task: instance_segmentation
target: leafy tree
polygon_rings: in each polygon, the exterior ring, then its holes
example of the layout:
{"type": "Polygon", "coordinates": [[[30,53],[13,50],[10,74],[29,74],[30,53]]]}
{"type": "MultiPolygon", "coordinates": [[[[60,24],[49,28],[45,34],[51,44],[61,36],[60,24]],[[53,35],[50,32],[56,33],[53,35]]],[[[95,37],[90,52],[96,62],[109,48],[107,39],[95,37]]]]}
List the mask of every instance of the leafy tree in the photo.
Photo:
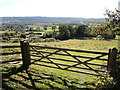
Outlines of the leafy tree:
{"type": "Polygon", "coordinates": [[[40,31],[40,27],[37,27],[36,30],[39,31],[40,31]]]}
{"type": "Polygon", "coordinates": [[[33,27],[31,27],[30,26],[29,31],[33,31],[33,27]]]}
{"type": "Polygon", "coordinates": [[[60,35],[59,33],[59,39],[64,40],[66,40],[70,38],[70,32],[68,28],[68,25],[63,25],[59,26],[59,31],[60,35]]]}
{"type": "Polygon", "coordinates": [[[82,25],[78,26],[78,27],[76,31],[76,36],[79,37],[84,37],[85,35],[86,30],[88,26],[86,25],[82,25]]]}
{"type": "Polygon", "coordinates": [[[95,27],[91,27],[87,30],[87,34],[91,35],[89,36],[94,36],[101,35],[106,39],[112,39],[116,36],[115,35],[113,31],[109,26],[107,23],[103,23],[99,25],[98,25],[95,27]]]}
{"type": "Polygon", "coordinates": [[[43,30],[47,30],[47,27],[46,26],[42,27],[45,29],[43,30]]]}
{"type": "Polygon", "coordinates": [[[52,26],[52,30],[55,30],[56,28],[56,26],[52,26]]]}
{"type": "Polygon", "coordinates": [[[21,34],[20,37],[20,38],[24,38],[25,40],[26,36],[25,34],[21,34]]]}
{"type": "Polygon", "coordinates": [[[70,30],[70,35],[71,37],[69,38],[75,38],[76,32],[75,28],[74,27],[69,25],[68,28],[69,32],[70,30]]]}
{"type": "Polygon", "coordinates": [[[113,11],[106,9],[105,17],[106,16],[107,16],[106,21],[107,19],[108,25],[112,33],[112,35],[113,33],[115,37],[116,34],[120,35],[120,15],[118,11],[118,10],[113,11]]]}
{"type": "Polygon", "coordinates": [[[120,22],[120,17],[118,11],[118,10],[113,11],[106,9],[106,11],[104,15],[107,17],[105,18],[112,26],[113,27],[119,26],[120,22]]]}
{"type": "Polygon", "coordinates": [[[59,31],[55,31],[55,29],[52,34],[52,38],[60,39],[59,38],[59,33],[60,35],[59,31]]]}

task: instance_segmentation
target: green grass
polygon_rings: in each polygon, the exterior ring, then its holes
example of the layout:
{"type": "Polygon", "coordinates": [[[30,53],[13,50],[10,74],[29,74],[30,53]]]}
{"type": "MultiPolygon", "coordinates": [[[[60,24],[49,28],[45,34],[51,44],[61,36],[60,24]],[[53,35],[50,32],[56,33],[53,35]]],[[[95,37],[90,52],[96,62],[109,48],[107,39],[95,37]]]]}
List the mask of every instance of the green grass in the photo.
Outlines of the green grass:
{"type": "Polygon", "coordinates": [[[47,30],[44,31],[46,32],[52,32],[54,30],[49,29],[47,30]]]}
{"type": "MultiPolygon", "coordinates": [[[[3,89],[5,89],[5,90],[9,88],[14,89],[23,89],[21,88],[28,89],[69,89],[84,88],[88,87],[95,88],[94,84],[96,79],[97,78],[93,77],[93,75],[91,80],[89,76],[84,77],[81,73],[81,75],[76,73],[60,70],[54,69],[49,69],[44,67],[40,67],[32,65],[31,65],[29,69],[28,68],[28,73],[25,71],[17,73],[18,74],[13,75],[6,79],[3,79],[3,89]],[[83,77],[85,78],[80,78],[83,77]]],[[[8,72],[7,70],[9,70],[12,68],[9,66],[5,65],[1,68],[3,68],[2,74],[3,72],[4,74],[8,72]]],[[[11,66],[14,67],[18,67],[16,66],[11,66]]]]}
{"type": "Polygon", "coordinates": [[[116,35],[115,39],[120,39],[120,35],[116,35]]]}
{"type": "Polygon", "coordinates": [[[0,35],[1,34],[5,33],[5,31],[0,31],[0,35]]]}
{"type": "Polygon", "coordinates": [[[104,40],[84,40],[73,39],[64,41],[56,42],[46,42],[36,43],[32,43],[30,44],[37,45],[50,46],[55,47],[68,48],[75,49],[90,50],[98,51],[102,51],[109,52],[107,51],[111,48],[115,48],[114,47],[118,48],[118,40],[108,40],[110,41],[104,40]]]}
{"type": "Polygon", "coordinates": [[[6,30],[4,31],[0,31],[0,34],[7,33],[15,33],[15,31],[10,31],[6,30]]]}
{"type": "MultiPolygon", "coordinates": [[[[27,71],[20,72],[16,74],[9,77],[10,78],[3,79],[3,89],[7,90],[6,89],[8,88],[15,89],[23,88],[26,89],[49,89],[47,88],[54,89],[68,89],[85,88],[94,88],[96,87],[96,83],[98,78],[94,76],[72,72],[50,68],[45,67],[36,65],[31,65],[29,69],[28,70],[29,73],[25,72],[27,71]]],[[[65,48],[78,49],[90,50],[99,51],[103,51],[108,52],[108,49],[111,48],[115,47],[118,48],[118,41],[116,40],[112,40],[108,41],[104,40],[79,40],[75,39],[73,40],[69,40],[57,42],[47,42],[35,43],[31,43],[29,44],[38,45],[46,46],[59,47],[65,48]]],[[[7,65],[3,65],[2,68],[2,73],[7,73],[11,71],[11,68],[15,67],[19,67],[20,66],[7,65]]],[[[87,56],[95,56],[97,55],[92,55],[83,53],[69,52],[76,55],[80,55],[81,54],[87,56]]],[[[18,43],[9,43],[8,45],[18,45],[18,43]]],[[[74,58],[66,57],[64,58],[68,59],[72,59],[74,58]]],[[[66,64],[73,64],[71,63],[63,62],[66,64]]],[[[60,58],[62,58],[63,57],[57,56],[55,57],[60,58]]],[[[97,63],[101,63],[102,64],[104,62],[98,62],[97,60],[97,63]]],[[[6,45],[6,44],[7,43],[3,43],[3,45],[6,45]]],[[[63,63],[62,61],[60,62],[60,60],[59,63],[63,63]]],[[[96,67],[94,68],[98,68],[100,67],[96,67]]],[[[56,61],[54,62],[58,62],[58,61],[56,61]]],[[[94,63],[96,62],[95,60],[94,63]]],[[[49,63],[48,65],[50,65],[49,63]]]]}

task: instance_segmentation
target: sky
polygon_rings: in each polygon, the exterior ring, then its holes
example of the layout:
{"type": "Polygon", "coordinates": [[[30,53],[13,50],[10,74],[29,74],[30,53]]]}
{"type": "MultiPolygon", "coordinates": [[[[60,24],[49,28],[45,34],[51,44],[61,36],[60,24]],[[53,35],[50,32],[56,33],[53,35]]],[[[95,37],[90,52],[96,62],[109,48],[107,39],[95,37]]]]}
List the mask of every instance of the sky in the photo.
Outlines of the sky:
{"type": "Polygon", "coordinates": [[[115,8],[118,8],[118,1],[120,1],[120,0],[0,0],[0,17],[6,16],[10,16],[10,17],[14,16],[18,17],[19,16],[23,17],[24,16],[38,16],[55,17],[76,17],[93,18],[104,18],[105,8],[112,10],[115,10],[115,8]]]}

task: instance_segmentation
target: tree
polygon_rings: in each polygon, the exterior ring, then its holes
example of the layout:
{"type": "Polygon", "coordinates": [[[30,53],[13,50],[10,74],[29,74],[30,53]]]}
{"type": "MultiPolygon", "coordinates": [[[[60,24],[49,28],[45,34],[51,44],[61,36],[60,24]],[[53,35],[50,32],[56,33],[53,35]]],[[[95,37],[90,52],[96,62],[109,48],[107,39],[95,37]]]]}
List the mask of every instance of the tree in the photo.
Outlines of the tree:
{"type": "Polygon", "coordinates": [[[25,40],[26,36],[25,34],[21,34],[20,37],[20,38],[24,38],[25,40]]]}
{"type": "Polygon", "coordinates": [[[117,26],[120,26],[120,17],[118,11],[118,10],[113,11],[106,9],[106,11],[104,15],[107,17],[105,18],[107,22],[109,22],[112,26],[113,28],[117,26]]]}
{"type": "Polygon", "coordinates": [[[43,30],[47,30],[47,26],[42,27],[45,29],[43,30]]]}
{"type": "Polygon", "coordinates": [[[76,31],[74,27],[69,25],[68,28],[69,32],[70,30],[70,35],[71,37],[69,38],[75,38],[76,31]]]}
{"type": "Polygon", "coordinates": [[[63,25],[59,26],[59,31],[60,35],[59,33],[59,39],[64,40],[66,40],[70,38],[70,32],[68,28],[68,25],[63,25]]]}
{"type": "Polygon", "coordinates": [[[33,31],[33,27],[31,27],[30,26],[29,31],[33,31]]]}
{"type": "Polygon", "coordinates": [[[115,34],[114,34],[112,29],[111,29],[107,23],[103,23],[99,25],[98,25],[95,27],[89,27],[88,31],[87,29],[87,34],[89,34],[89,36],[94,36],[101,35],[106,39],[113,39],[115,36],[115,34]]]}
{"type": "Polygon", "coordinates": [[[112,29],[111,33],[112,31],[112,35],[113,33],[115,37],[116,34],[120,35],[120,12],[117,10],[113,11],[106,9],[105,16],[107,16],[106,19],[108,23],[108,25],[110,29],[111,31],[112,29]]]}
{"type": "Polygon", "coordinates": [[[37,27],[36,30],[39,31],[40,31],[40,27],[37,27]]]}
{"type": "Polygon", "coordinates": [[[52,26],[52,30],[55,30],[56,28],[56,26],[52,26]]]}
{"type": "Polygon", "coordinates": [[[76,36],[79,37],[84,37],[85,36],[86,28],[87,30],[87,25],[82,25],[78,26],[78,27],[76,31],[76,36]]]}

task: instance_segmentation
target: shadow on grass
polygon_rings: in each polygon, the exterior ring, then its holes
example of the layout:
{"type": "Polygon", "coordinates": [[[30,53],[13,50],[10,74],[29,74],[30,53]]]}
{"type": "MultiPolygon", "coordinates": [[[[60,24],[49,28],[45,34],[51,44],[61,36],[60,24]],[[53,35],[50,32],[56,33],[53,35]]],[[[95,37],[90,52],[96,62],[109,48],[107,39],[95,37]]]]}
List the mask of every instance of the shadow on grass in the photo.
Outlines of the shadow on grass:
{"type": "MultiPolygon", "coordinates": [[[[10,70],[4,70],[2,71],[7,73],[3,74],[2,87],[2,88],[6,90],[10,89],[8,90],[23,89],[21,88],[26,89],[48,89],[46,88],[53,89],[78,89],[83,87],[80,86],[88,86],[85,83],[81,84],[80,85],[79,80],[71,80],[66,77],[60,76],[55,75],[50,73],[49,74],[42,71],[43,72],[39,71],[35,70],[37,69],[23,69],[23,67],[19,67],[21,68],[10,68],[12,69],[7,68],[10,70]]],[[[89,84],[90,85],[94,86],[95,85],[89,84]]],[[[86,88],[87,87],[85,87],[82,88],[86,88]]]]}

